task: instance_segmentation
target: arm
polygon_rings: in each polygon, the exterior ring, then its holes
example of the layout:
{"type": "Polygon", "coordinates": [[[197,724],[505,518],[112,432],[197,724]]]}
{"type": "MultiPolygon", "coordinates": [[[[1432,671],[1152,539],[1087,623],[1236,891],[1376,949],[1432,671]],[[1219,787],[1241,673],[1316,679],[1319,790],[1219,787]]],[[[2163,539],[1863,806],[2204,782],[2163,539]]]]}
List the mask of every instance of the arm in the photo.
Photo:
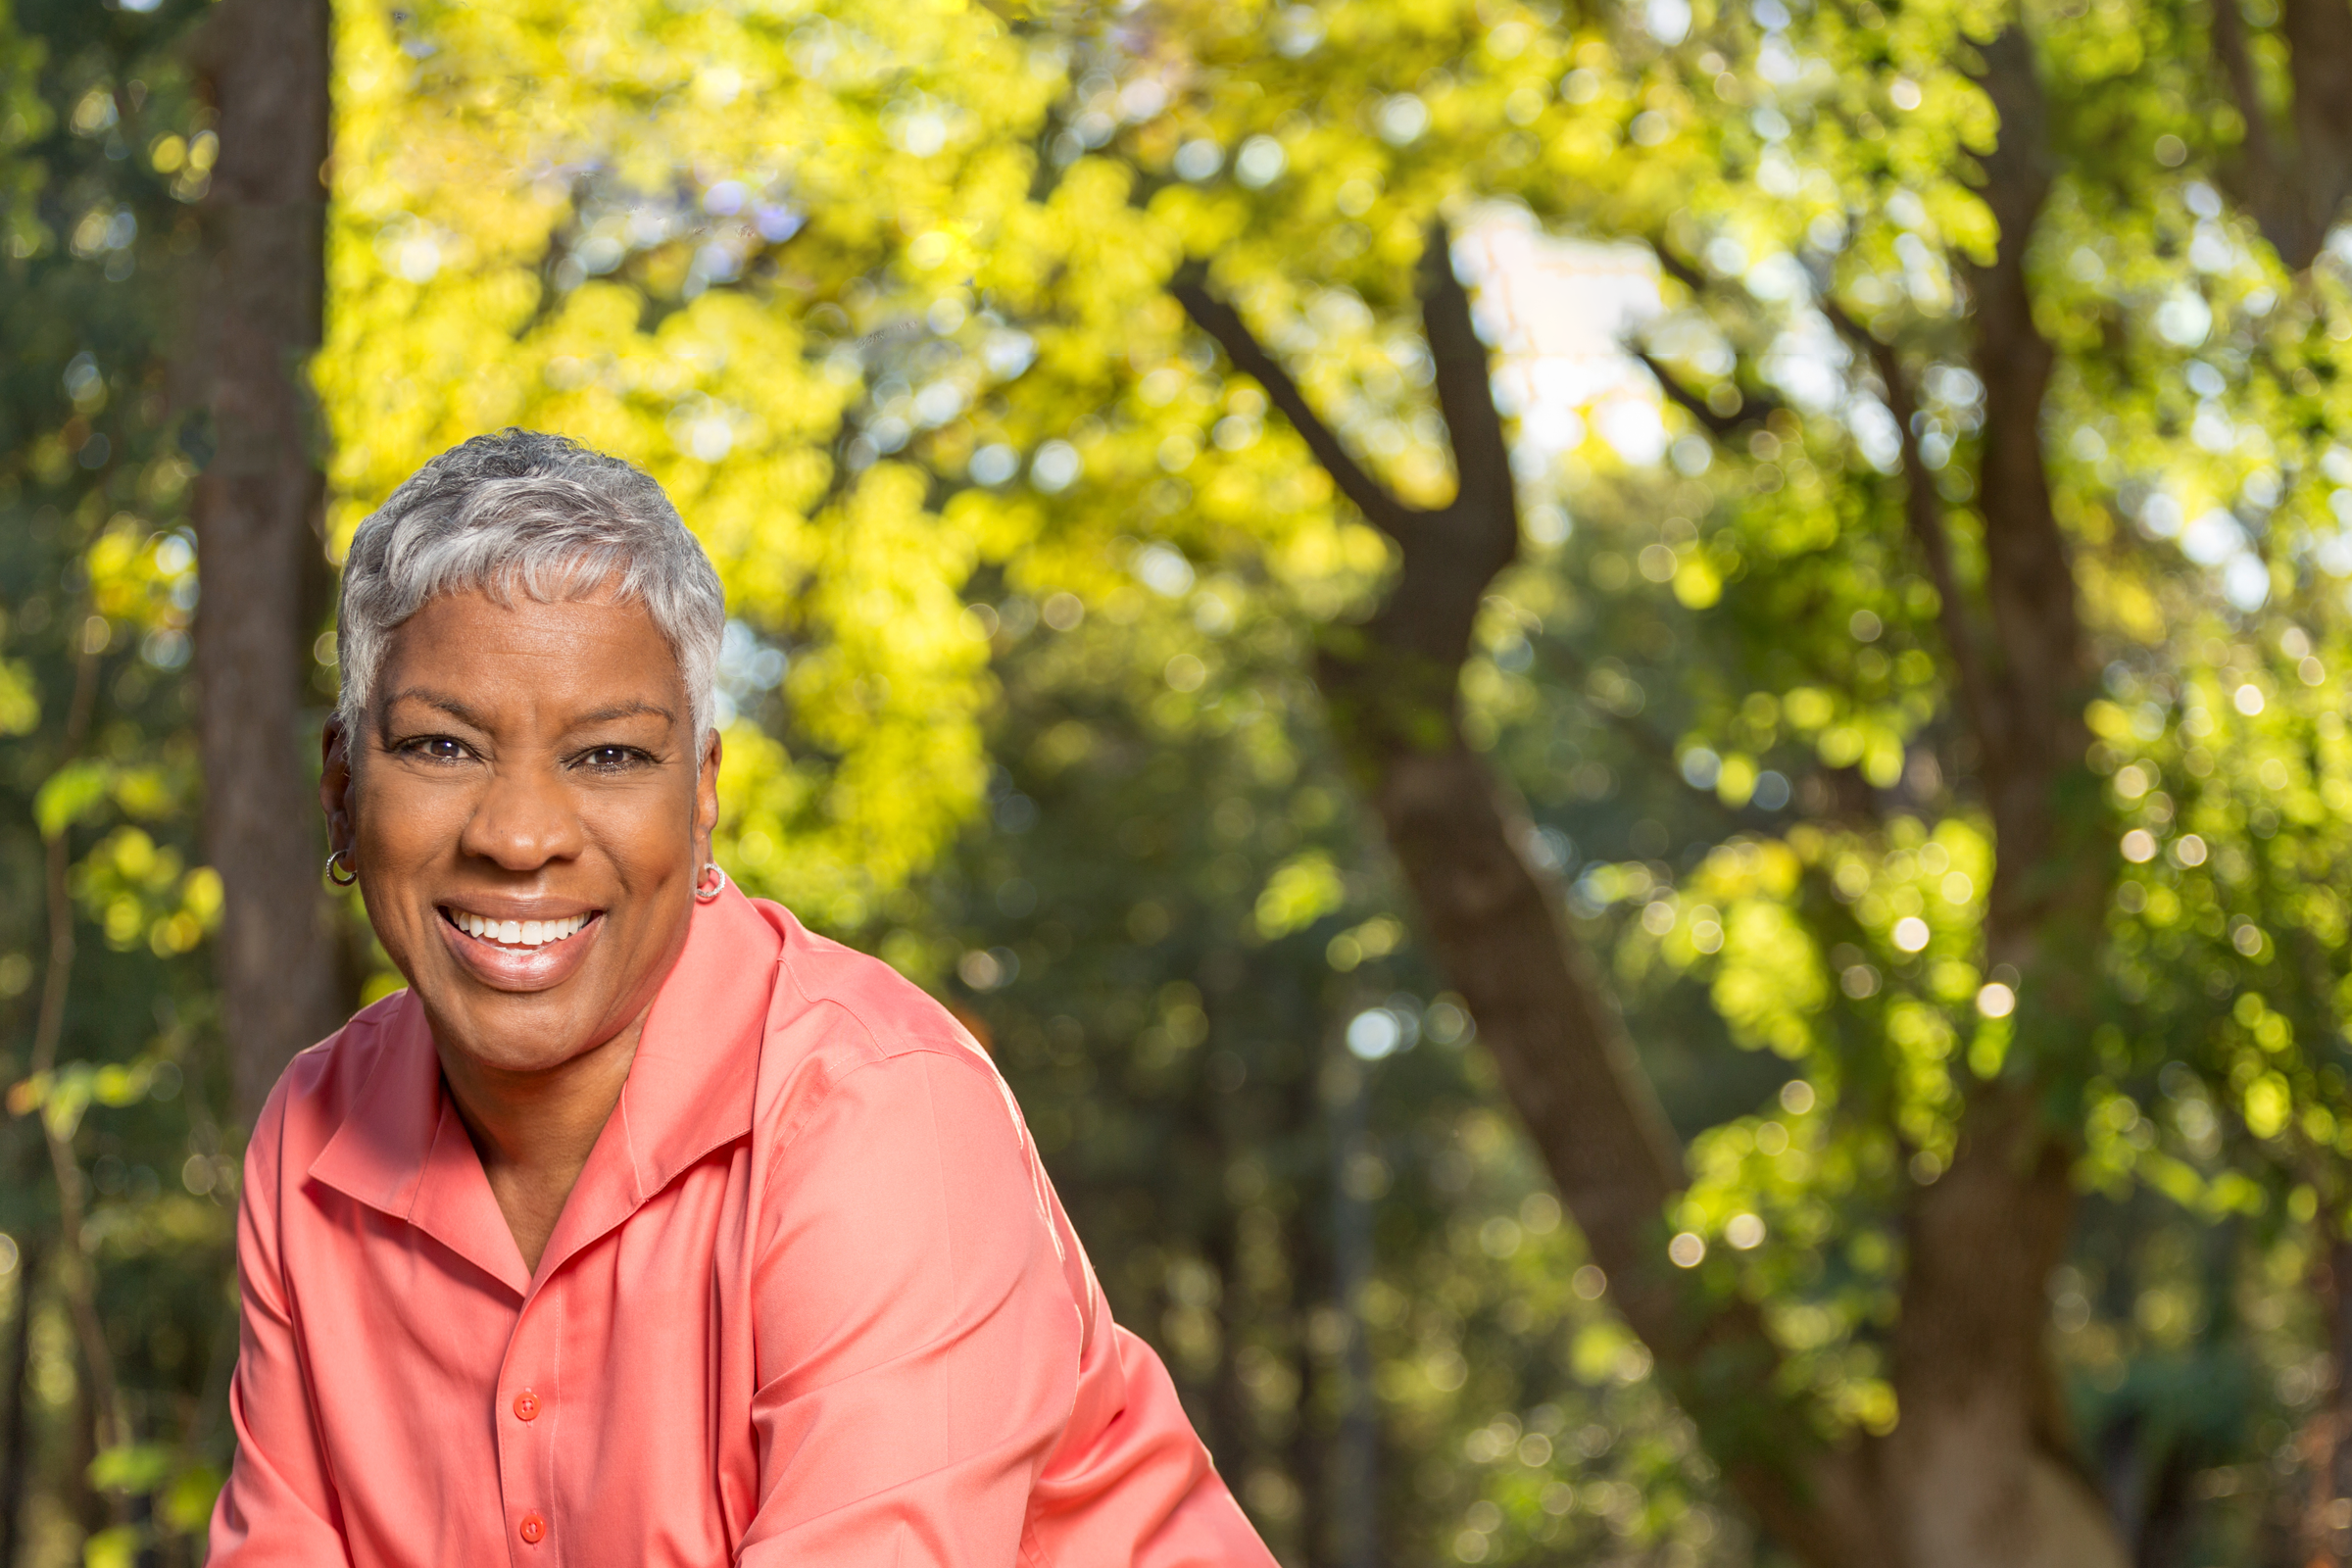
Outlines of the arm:
{"type": "Polygon", "coordinates": [[[240,1351],[229,1401],[238,1449],[212,1518],[208,1562],[215,1568],[306,1568],[351,1561],[339,1524],[339,1510],[311,1412],[308,1380],[278,1254],[279,1151],[286,1084],[281,1079],[248,1145],[239,1209],[240,1351]]]}
{"type": "Polygon", "coordinates": [[[760,1507],[740,1546],[743,1566],[819,1562],[838,1568],[1004,1568],[1021,1557],[1032,1488],[1066,1425],[1076,1391],[1081,1326],[1026,1139],[992,1069],[974,1054],[923,1047],[857,1067],[824,1091],[797,1131],[789,1130],[768,1174],[756,1290],[759,1387],[752,1409],[760,1450],[760,1507]]]}

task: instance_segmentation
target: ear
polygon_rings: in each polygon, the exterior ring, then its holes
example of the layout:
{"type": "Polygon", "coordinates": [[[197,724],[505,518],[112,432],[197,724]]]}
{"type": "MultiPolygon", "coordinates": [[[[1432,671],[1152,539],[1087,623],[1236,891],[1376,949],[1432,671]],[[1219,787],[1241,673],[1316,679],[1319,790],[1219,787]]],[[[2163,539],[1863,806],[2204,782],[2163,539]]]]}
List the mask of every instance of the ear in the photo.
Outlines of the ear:
{"type": "Polygon", "coordinates": [[[722,744],[719,732],[714,728],[706,732],[697,781],[694,834],[700,853],[698,863],[710,858],[710,846],[718,815],[717,784],[722,757],[722,744]]]}
{"type": "Polygon", "coordinates": [[[319,784],[319,800],[327,829],[330,851],[351,852],[355,846],[354,810],[357,803],[352,749],[355,740],[339,713],[328,717],[321,731],[322,768],[319,784]]]}

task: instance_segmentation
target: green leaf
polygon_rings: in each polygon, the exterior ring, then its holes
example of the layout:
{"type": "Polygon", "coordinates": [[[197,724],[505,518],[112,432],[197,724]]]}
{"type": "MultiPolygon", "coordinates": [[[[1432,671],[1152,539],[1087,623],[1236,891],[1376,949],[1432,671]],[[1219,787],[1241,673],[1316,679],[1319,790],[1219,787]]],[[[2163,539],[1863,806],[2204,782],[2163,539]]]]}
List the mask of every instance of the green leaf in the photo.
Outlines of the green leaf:
{"type": "Polygon", "coordinates": [[[34,817],[44,838],[53,838],[89,814],[106,797],[114,770],[103,762],[83,760],[66,764],[42,784],[35,798],[34,817]]]}
{"type": "Polygon", "coordinates": [[[21,661],[0,661],[0,735],[21,735],[32,731],[39,722],[40,711],[37,691],[28,665],[21,661]]]}
{"type": "Polygon", "coordinates": [[[1270,941],[1303,928],[1341,906],[1345,894],[1339,875],[1328,855],[1319,850],[1302,853],[1276,869],[1256,901],[1254,914],[1258,932],[1270,941]]]}
{"type": "Polygon", "coordinates": [[[212,1512],[224,1479],[220,1471],[208,1465],[196,1465],[180,1473],[158,1496],[158,1512],[168,1527],[184,1535],[191,1535],[204,1528],[212,1512]]]}
{"type": "Polygon", "coordinates": [[[144,1541],[144,1532],[135,1526],[123,1525],[104,1530],[88,1538],[83,1544],[83,1568],[133,1568],[139,1548],[144,1541]]]}
{"type": "Polygon", "coordinates": [[[154,1491],[170,1473],[173,1458],[172,1450],[158,1445],[120,1445],[101,1452],[88,1464],[87,1475],[92,1486],[105,1490],[143,1494],[154,1491]]]}
{"type": "Polygon", "coordinates": [[[72,1140],[91,1100],[93,1071],[87,1063],[72,1063],[62,1068],[48,1080],[41,1102],[45,1123],[61,1140],[72,1140]]]}
{"type": "Polygon", "coordinates": [[[97,1068],[91,1077],[91,1095],[100,1104],[119,1106],[134,1103],[143,1099],[147,1092],[151,1074],[146,1068],[118,1064],[108,1064],[97,1068]]]}

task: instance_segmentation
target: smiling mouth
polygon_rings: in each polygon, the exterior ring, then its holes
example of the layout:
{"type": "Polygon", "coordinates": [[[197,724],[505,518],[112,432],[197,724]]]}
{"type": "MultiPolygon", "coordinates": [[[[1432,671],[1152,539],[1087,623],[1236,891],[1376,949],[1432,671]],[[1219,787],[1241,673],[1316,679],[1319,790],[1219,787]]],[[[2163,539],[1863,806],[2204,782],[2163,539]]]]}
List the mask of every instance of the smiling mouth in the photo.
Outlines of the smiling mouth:
{"type": "Polygon", "coordinates": [[[601,910],[550,919],[520,920],[500,920],[450,906],[440,906],[441,916],[466,934],[490,945],[514,951],[530,951],[549,947],[571,938],[601,916],[601,910]]]}

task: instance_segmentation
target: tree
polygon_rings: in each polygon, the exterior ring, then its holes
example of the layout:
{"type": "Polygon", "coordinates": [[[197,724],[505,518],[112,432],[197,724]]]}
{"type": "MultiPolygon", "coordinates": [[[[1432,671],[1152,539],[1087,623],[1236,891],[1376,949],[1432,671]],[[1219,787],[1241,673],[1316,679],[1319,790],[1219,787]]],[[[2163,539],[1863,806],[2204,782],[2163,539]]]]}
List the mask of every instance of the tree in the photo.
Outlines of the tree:
{"type": "MultiPolygon", "coordinates": [[[[1775,1534],[1816,1555],[2004,1551],[2114,1555],[2044,1347],[2044,1279],[2066,1245],[2081,1150],[2104,1172],[2120,1105],[2191,1102],[2148,1083],[2164,1061],[2220,1066],[2189,1019],[2139,1033],[2120,959],[2158,902],[2117,836],[2130,796],[2110,710],[2142,650],[2181,723],[2202,649],[2155,648],[2138,606],[2161,599],[2240,626],[2273,591],[2263,561],[2224,542],[2221,579],[2170,554],[2145,461],[2122,456],[2174,419],[2162,397],[2090,413],[2103,377],[2185,375],[2199,334],[2249,342],[2312,325],[2236,248],[2193,168],[2217,81],[2193,22],[2144,36],[2103,10],[1995,19],[1932,8],[1802,12],[1767,2],[1748,14],[1157,7],[1118,23],[884,20],[851,7],[791,21],[626,19],[569,41],[494,18],[421,13],[357,68],[382,182],[352,187],[353,333],[335,368],[354,495],[369,494],[436,441],[506,416],[557,422],[651,461],[712,523],[747,609],[745,659],[790,656],[772,750],[730,809],[744,863],[857,924],[892,908],[900,856],[859,863],[885,802],[935,846],[977,790],[881,787],[911,719],[959,758],[990,693],[942,598],[977,564],[1091,602],[1139,531],[1197,560],[1272,562],[1307,623],[1333,622],[1318,666],[1443,951],[1494,982],[1487,1027],[1629,1314],[1775,1534]],[[1502,418],[1479,390],[1469,303],[1431,266],[1428,333],[1405,287],[1435,220],[1478,223],[1486,201],[1650,250],[1672,307],[1642,345],[1687,429],[1672,476],[1568,475],[1582,581],[1517,569],[1502,418]],[[1800,1062],[1799,1090],[1698,1128],[1689,1190],[1619,1060],[1600,984],[1540,957],[1563,918],[1642,1024],[1667,997],[1634,973],[1662,965],[1712,988],[1714,1030],[1800,1062]],[[1627,860],[1584,866],[1565,905],[1479,771],[1488,754],[1571,841],[1608,833],[1524,726],[1580,690],[1632,747],[1716,801],[1627,860]],[[391,357],[474,350],[488,321],[518,345],[438,403],[381,402],[391,357]],[[1173,276],[1268,390],[1221,386],[1157,289],[1173,276]],[[2184,231],[2232,261],[2106,262],[2115,235],[2184,231]],[[912,647],[868,643],[872,572],[934,627],[912,647]],[[1849,1232],[1845,1256],[1709,1244],[1763,1218],[1794,1235],[1849,1232]],[[582,170],[497,209],[453,168],[582,170]],[[643,96],[571,94],[585,57],[621,63],[643,96]],[[1271,393],[1314,439],[1260,440],[1271,393]],[[1953,1443],[1977,1482],[1921,1492],[1953,1443]],[[1616,628],[1663,635],[1639,681],[1616,628]],[[752,474],[787,508],[744,509],[731,480],[752,474]],[[1357,515],[1398,535],[1397,587],[1380,598],[1388,549],[1357,515]],[[535,119],[466,107],[530,99],[535,119]],[[1499,660],[1549,659],[1540,682],[1499,660]]],[[[2250,514],[2307,503],[2250,448],[2170,499],[2234,495],[2250,514]]],[[[2198,1213],[2257,1202],[2194,1149],[2198,1213]]],[[[2202,1104],[2241,1098],[2224,1071],[2202,1104]]]]}
{"type": "MultiPolygon", "coordinates": [[[[1495,1564],[1639,1547],[1775,1561],[2297,1561],[2336,1550],[2346,1130],[2344,833],[2352,771],[2337,702],[2352,451],[2337,444],[2346,301],[2327,227],[2328,135],[2324,18],[2049,5],[2010,15],[1930,6],[1142,5],[1115,17],[841,4],[805,8],[347,8],[337,25],[327,335],[313,371],[332,448],[327,543],[440,446],[509,420],[561,428],[651,466],[708,540],[730,587],[724,860],[741,879],[934,984],[990,1029],[1124,1318],[1154,1335],[1258,1518],[1303,1563],[1432,1553],[1495,1564]],[[1481,268],[1509,235],[1602,242],[1651,268],[1660,308],[1626,325],[1657,392],[1574,421],[1488,355],[1514,279],[1481,268]]],[[[0,979],[28,1046],[42,1039],[34,958],[72,948],[52,1069],[14,1080],[15,1145],[63,1178],[9,1186],[5,1223],[44,1264],[11,1315],[37,1529],[183,1533],[218,1460],[219,1284],[225,1059],[199,962],[218,888],[180,827],[195,776],[178,652],[190,596],[184,463],[160,394],[173,258],[226,143],[151,53],[185,16],[43,11],[6,163],[11,223],[6,658],[24,725],[0,979]],[[90,1309],[132,1438],[85,1484],[98,1378],[57,1359],[62,1311],[90,1309]],[[85,1182],[92,1269],[60,1265],[65,1196],[85,1182]],[[72,910],[41,926],[53,856],[72,910]]],[[[302,662],[316,601],[293,635],[290,735],[330,700],[333,672],[302,662]]],[[[265,566],[282,608],[302,543],[282,506],[265,566]]]]}
{"type": "Polygon", "coordinates": [[[0,662],[0,729],[9,735],[0,847],[10,891],[0,931],[0,1003],[9,1020],[7,1125],[0,1133],[0,1291],[8,1299],[0,1549],[20,1559],[73,1550],[88,1535],[102,1555],[182,1543],[209,1508],[219,1430],[193,1415],[233,1352],[233,1315],[219,1289],[228,1257],[222,1139],[209,1100],[227,1097],[201,944],[220,907],[220,880],[202,861],[190,826],[201,795],[183,697],[195,558],[184,524],[193,465],[181,449],[170,392],[181,271],[215,146],[176,54],[188,15],[33,5],[0,16],[0,187],[8,191],[0,304],[9,350],[0,408],[0,577],[8,654],[0,662]]]}
{"type": "MultiPolygon", "coordinates": [[[[1838,1424],[1794,1398],[1764,1322],[1729,1281],[1668,1267],[1665,1221],[1686,1179],[1651,1111],[1593,964],[1560,924],[1558,891],[1529,859],[1514,795],[1463,737],[1459,688],[1482,605],[1518,551],[1508,449],[1443,226],[1424,251],[1421,312],[1457,485],[1445,506],[1416,508],[1369,474],[1235,309],[1197,280],[1177,286],[1188,311],[1300,430],[1307,451],[1398,552],[1395,583],[1360,632],[1330,635],[1318,663],[1335,725],[1413,890],[1439,964],[1470,1002],[1510,1092],[1627,1313],[1770,1535],[1812,1562],[2121,1561],[2104,1507],[2075,1467],[2045,1336],[2045,1283],[2066,1249],[2090,1041],[2117,1004],[2107,987],[2110,895],[2123,862],[2084,715],[2096,687],[2078,559],[2104,485],[2053,482],[2043,453],[2056,353],[2034,262],[2053,195],[2156,176],[2119,169],[2112,139],[2133,106],[2075,17],[2032,18],[1975,44],[1958,17],[1759,8],[1702,18],[1685,50],[1651,54],[1603,15],[1589,20],[1558,107],[1548,106],[1549,20],[1540,12],[1384,19],[1348,7],[1316,15],[1336,74],[1271,62],[1240,25],[1230,52],[1204,47],[1180,129],[1213,151],[1269,138],[1260,168],[1331,179],[1350,158],[1330,145],[1350,117],[1413,151],[1354,153],[1357,166],[1396,191],[1377,237],[1485,190],[1650,246],[1712,338],[1713,385],[1686,383],[1686,354],[1645,355],[1667,398],[1736,457],[1797,447],[1825,471],[1825,492],[1785,503],[1714,499],[1718,543],[1751,577],[1726,597],[1767,598],[1859,537],[1884,561],[1881,526],[1900,526],[1917,589],[1870,628],[1909,621],[1940,666],[1920,708],[1892,719],[1884,764],[1841,735],[1819,751],[1896,798],[1883,804],[1823,788],[1809,816],[1834,832],[1870,831],[1888,807],[1981,820],[1993,855],[1981,939],[1955,990],[2004,1037],[1945,1092],[1900,1221],[1905,1262],[1887,1353],[1896,1423],[1821,1442],[1838,1424]],[[1900,497],[1887,495],[1860,440],[1759,386],[1740,347],[1810,312],[1846,341],[1856,395],[1877,402],[1900,497]],[[1940,202],[1951,248],[1937,283],[1888,293],[1875,248],[1940,202]],[[1919,383],[1966,366],[1979,401],[1966,479],[1945,473],[1919,383]],[[1606,147],[1621,125],[1680,179],[1600,171],[1575,152],[1580,134],[1606,147]],[[1752,531],[1811,503],[1838,519],[1823,551],[1773,550],[1752,531]],[[1712,123],[1691,98],[1706,89],[1755,116],[1712,123]],[[1941,123],[1908,136],[1880,122],[1887,103],[1941,123]],[[1372,46],[1388,49],[1384,83],[1350,93],[1372,46]],[[1958,791],[1917,787],[1905,748],[1958,791]],[[1614,91],[1593,74],[1627,54],[1628,81],[1614,91]],[[1782,313],[1758,304],[1780,266],[1782,313]],[[1773,202],[1739,189],[1751,170],[1773,202]]],[[[1236,284],[1281,298],[1263,278],[1296,231],[1298,195],[1253,210],[1201,201],[1191,228],[1232,250],[1236,284]]],[[[1685,605],[1712,604],[1715,572],[1668,559],[1685,605]]],[[[1164,34],[1180,57],[1219,25],[1188,12],[1164,34]]],[[[2309,210],[2323,226],[2341,196],[2314,170],[2309,210]]],[[[1915,1139],[1897,1096],[1858,1111],[1889,1115],[1898,1147],[1915,1139]]],[[[1935,937],[1915,914],[1888,946],[1918,952],[1935,937]]],[[[2324,80],[2328,63],[2297,48],[2297,81],[2324,80]]],[[[2306,93],[2300,122],[2316,144],[2324,113],[2306,93]]]]}
{"type": "MultiPolygon", "coordinates": [[[[1437,959],[1463,993],[1595,1257],[1617,1282],[1617,1301],[1726,1459],[1736,1485],[1771,1534],[1813,1562],[2091,1562],[2111,1557],[2102,1509],[2065,1463],[2063,1438],[2035,1429],[2055,1401],[2039,1342],[2045,1279],[2060,1255],[2071,1196],[2063,1151],[2041,1134],[2031,1085],[1988,1088],[1962,1125],[1952,1168],[1916,1204],[1893,1388],[1905,1417],[1881,1456],[1868,1444],[1821,1454],[1805,1412],[1757,1396],[1781,1383],[1777,1353],[1751,1306],[1681,1285],[1661,1245],[1664,1213],[1687,1180],[1610,1007],[1557,916],[1561,890],[1526,862],[1517,808],[1461,735],[1455,694],[1483,595],[1517,554],[1518,522],[1487,362],[1441,225],[1425,257],[1425,317],[1461,487],[1445,510],[1409,511],[1362,473],[1229,306],[1188,288],[1187,308],[1270,392],[1400,551],[1399,582],[1359,638],[1335,638],[1319,668],[1338,725],[1428,923],[1437,959]]],[[[2055,746],[2020,713],[1984,752],[2005,763],[2015,736],[2027,781],[1987,780],[1987,795],[2016,813],[2000,844],[2022,844],[2029,883],[2079,858],[2079,845],[2052,846],[2053,760],[2072,768],[2081,694],[2072,680],[2031,689],[2031,703],[2063,715],[2055,746]]],[[[2010,617],[2061,660],[2033,662],[2039,671],[2078,669],[2071,604],[2042,597],[2041,613],[2010,617]]],[[[2032,973],[2036,982],[2079,974],[2079,943],[2030,924],[2002,947],[1995,913],[1987,949],[2031,958],[2043,943],[2058,946],[2063,964],[2032,973]]],[[[2046,584],[2057,541],[2045,497],[2022,520],[2040,533],[2019,577],[2046,584]]],[[[2013,711],[2027,694],[2014,674],[2004,694],[2013,711]]]]}
{"type": "Polygon", "coordinates": [[[321,339],[328,136],[328,7],[319,0],[232,0],[213,8],[192,44],[200,90],[213,109],[219,151],[206,203],[204,251],[185,332],[182,375],[209,450],[197,486],[194,514],[207,593],[196,617],[195,654],[205,763],[207,855],[221,871],[223,901],[219,945],[223,1024],[235,1054],[239,1112],[249,1120],[293,1054],[332,1032],[347,1013],[348,988],[320,874],[305,707],[312,644],[327,604],[319,427],[306,382],[306,362],[321,339]]]}

